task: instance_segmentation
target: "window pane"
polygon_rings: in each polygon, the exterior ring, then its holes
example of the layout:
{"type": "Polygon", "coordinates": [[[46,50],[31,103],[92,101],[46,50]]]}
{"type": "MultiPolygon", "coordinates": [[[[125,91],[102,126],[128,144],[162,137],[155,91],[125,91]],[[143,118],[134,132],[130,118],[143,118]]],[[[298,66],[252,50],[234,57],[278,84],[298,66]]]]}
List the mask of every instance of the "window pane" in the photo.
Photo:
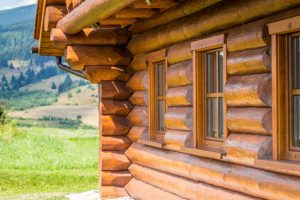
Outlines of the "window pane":
{"type": "Polygon", "coordinates": [[[293,99],[293,146],[296,147],[300,147],[300,96],[294,96],[293,99]]]}
{"type": "Polygon", "coordinates": [[[219,64],[218,68],[219,76],[218,74],[219,79],[218,82],[219,88],[219,92],[222,93],[223,93],[223,51],[218,51],[218,66],[219,64]]]}
{"type": "Polygon", "coordinates": [[[223,98],[219,98],[219,131],[220,135],[219,133],[219,138],[222,139],[224,138],[224,134],[223,119],[223,98]]]}
{"type": "Polygon", "coordinates": [[[298,36],[296,37],[292,37],[292,83],[293,89],[300,89],[300,41],[300,37],[298,36]]]}
{"type": "Polygon", "coordinates": [[[157,88],[157,95],[160,96],[164,96],[165,89],[164,86],[164,64],[162,63],[157,63],[155,67],[156,68],[156,72],[157,88]]]}
{"type": "Polygon", "coordinates": [[[207,115],[208,125],[207,130],[208,130],[207,134],[207,138],[214,138],[218,137],[218,103],[217,98],[208,98],[207,107],[207,115]]]}
{"type": "Polygon", "coordinates": [[[158,123],[157,128],[158,130],[156,131],[164,131],[165,129],[164,119],[165,109],[165,101],[163,100],[159,100],[158,103],[158,115],[157,119],[158,119],[157,125],[158,123]]]}
{"type": "Polygon", "coordinates": [[[207,52],[206,55],[206,60],[207,78],[207,92],[209,93],[213,93],[217,92],[217,59],[216,52],[207,52]]]}

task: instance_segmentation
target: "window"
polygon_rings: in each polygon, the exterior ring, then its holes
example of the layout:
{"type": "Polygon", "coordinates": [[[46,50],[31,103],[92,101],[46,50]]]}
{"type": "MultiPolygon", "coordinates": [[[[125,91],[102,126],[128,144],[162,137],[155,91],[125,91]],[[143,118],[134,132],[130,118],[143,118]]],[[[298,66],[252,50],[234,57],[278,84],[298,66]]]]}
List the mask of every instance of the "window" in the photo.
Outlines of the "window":
{"type": "Polygon", "coordinates": [[[198,148],[208,147],[215,148],[221,148],[226,135],[225,122],[226,104],[225,106],[223,95],[223,89],[226,78],[226,68],[225,63],[226,46],[224,43],[224,35],[220,35],[191,43],[192,47],[194,60],[194,96],[195,94],[194,103],[194,128],[196,135],[196,139],[195,143],[198,148]]]}

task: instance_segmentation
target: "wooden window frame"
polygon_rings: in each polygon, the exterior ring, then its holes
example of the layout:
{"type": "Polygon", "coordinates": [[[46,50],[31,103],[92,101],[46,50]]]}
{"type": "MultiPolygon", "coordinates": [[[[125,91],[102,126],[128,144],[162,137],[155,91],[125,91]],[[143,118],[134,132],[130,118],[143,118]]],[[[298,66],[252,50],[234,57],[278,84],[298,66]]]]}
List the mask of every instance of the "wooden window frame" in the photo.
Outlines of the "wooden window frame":
{"type": "Polygon", "coordinates": [[[273,141],[273,160],[300,161],[300,148],[297,148],[297,150],[292,150],[291,145],[291,140],[290,140],[292,132],[291,109],[291,96],[292,98],[291,90],[291,70],[290,65],[291,57],[290,39],[293,34],[296,33],[300,34],[300,16],[290,18],[268,24],[269,34],[271,34],[272,62],[272,119],[273,141]]]}
{"type": "Polygon", "coordinates": [[[204,89],[207,85],[205,81],[202,77],[204,76],[202,71],[203,67],[203,56],[206,52],[211,50],[222,49],[223,53],[223,85],[224,87],[227,80],[227,69],[226,65],[227,53],[227,48],[225,42],[225,34],[214,36],[204,39],[196,41],[191,43],[191,48],[193,55],[193,91],[193,126],[194,131],[193,138],[193,142],[195,147],[199,149],[222,149],[225,140],[226,140],[228,133],[226,122],[227,105],[223,96],[223,125],[224,137],[222,141],[218,140],[219,141],[206,140],[205,137],[207,131],[206,128],[206,122],[205,117],[206,113],[202,111],[206,109],[203,99],[206,98],[206,94],[203,93],[204,89]]]}

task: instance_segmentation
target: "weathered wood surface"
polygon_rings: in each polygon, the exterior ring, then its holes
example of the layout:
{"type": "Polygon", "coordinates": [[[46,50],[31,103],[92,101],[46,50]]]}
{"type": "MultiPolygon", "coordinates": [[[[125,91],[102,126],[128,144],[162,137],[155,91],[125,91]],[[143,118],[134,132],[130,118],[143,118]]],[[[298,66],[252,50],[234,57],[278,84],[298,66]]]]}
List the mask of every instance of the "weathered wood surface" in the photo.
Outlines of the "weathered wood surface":
{"type": "Polygon", "coordinates": [[[116,152],[102,151],[101,155],[102,163],[102,170],[105,171],[118,171],[127,170],[130,164],[130,162],[127,157],[127,156],[122,153],[116,152]]]}
{"type": "Polygon", "coordinates": [[[110,66],[121,65],[125,66],[129,65],[131,59],[131,55],[126,49],[115,46],[67,46],[66,50],[65,51],[65,59],[70,65],[72,69],[76,70],[80,70],[84,69],[84,66],[89,65],[101,65],[110,66]]]}
{"type": "Polygon", "coordinates": [[[192,61],[190,60],[188,61],[187,61],[172,65],[169,66],[166,75],[166,79],[168,87],[175,87],[179,86],[188,85],[192,84],[193,78],[193,70],[192,61]]]}
{"type": "Polygon", "coordinates": [[[134,57],[129,66],[132,70],[137,71],[142,71],[147,70],[147,64],[146,59],[147,55],[145,54],[142,54],[138,55],[134,55],[134,57]]]}
{"type": "Polygon", "coordinates": [[[44,22],[44,31],[51,31],[51,29],[55,28],[57,24],[58,21],[62,19],[67,12],[65,6],[54,5],[52,6],[47,6],[45,11],[44,22]]]}
{"type": "Polygon", "coordinates": [[[129,72],[127,67],[117,66],[94,66],[90,65],[84,67],[84,75],[85,73],[87,77],[90,82],[94,84],[98,84],[102,82],[103,81],[115,81],[113,80],[121,81],[125,81],[129,80],[130,76],[131,76],[129,72]]]}
{"type": "Polygon", "coordinates": [[[135,21],[136,23],[137,19],[127,18],[116,18],[113,16],[110,17],[105,19],[104,19],[99,22],[100,24],[100,26],[120,26],[122,28],[134,23],[135,21]]]}
{"type": "Polygon", "coordinates": [[[138,106],[143,106],[148,105],[148,91],[138,91],[134,92],[130,98],[129,99],[129,100],[133,105],[138,106]]]}
{"type": "Polygon", "coordinates": [[[100,104],[101,108],[102,114],[107,115],[112,115],[127,116],[133,108],[134,107],[130,102],[126,101],[119,101],[106,99],[102,99],[100,104]]]}
{"type": "Polygon", "coordinates": [[[144,8],[137,9],[129,8],[130,7],[123,9],[115,14],[114,15],[115,18],[127,18],[131,19],[132,17],[133,19],[140,18],[138,19],[144,18],[148,18],[155,14],[155,13],[152,9],[144,8]]]}
{"type": "Polygon", "coordinates": [[[46,1],[47,5],[64,5],[65,4],[65,0],[48,0],[46,1]]]}
{"type": "Polygon", "coordinates": [[[268,34],[267,29],[264,24],[260,21],[252,23],[242,26],[240,26],[236,28],[229,31],[227,37],[227,48],[229,52],[239,51],[249,49],[254,49],[264,47],[270,44],[270,37],[268,34]]]}
{"type": "Polygon", "coordinates": [[[226,139],[224,147],[226,153],[226,157],[231,157],[237,159],[241,161],[245,160],[249,160],[253,163],[254,159],[258,159],[262,158],[266,156],[270,156],[272,149],[272,137],[270,136],[253,135],[245,134],[239,134],[231,133],[227,139],[226,139]]]}
{"type": "Polygon", "coordinates": [[[168,106],[188,106],[192,105],[193,101],[193,88],[190,84],[190,86],[186,86],[170,88],[167,91],[166,97],[166,101],[168,106]]]}
{"type": "Polygon", "coordinates": [[[236,1],[231,1],[225,4],[213,6],[200,12],[184,17],[163,26],[141,34],[133,38],[129,43],[127,47],[133,54],[138,54],[148,52],[166,47],[167,46],[203,35],[225,29],[237,25],[246,23],[254,19],[296,6],[300,4],[299,0],[289,0],[285,1],[279,0],[254,0],[246,2],[236,1]],[[235,12],[238,8],[239,12],[235,12]],[[239,14],[243,12],[243,15],[239,14]]]}
{"type": "Polygon", "coordinates": [[[112,115],[102,115],[100,125],[102,125],[102,135],[106,136],[110,136],[127,135],[131,127],[128,120],[124,117],[112,115]]]}
{"type": "Polygon", "coordinates": [[[131,141],[136,142],[140,139],[144,139],[148,138],[148,128],[146,127],[133,126],[129,132],[127,136],[131,141]]]}
{"type": "Polygon", "coordinates": [[[125,45],[128,41],[130,37],[130,33],[124,30],[102,29],[95,30],[91,28],[87,28],[83,30],[76,34],[72,35],[65,34],[62,30],[58,28],[55,28],[51,30],[50,40],[59,48],[64,48],[68,45],[125,45]]]}
{"type": "Polygon", "coordinates": [[[261,198],[279,200],[285,199],[286,200],[296,200],[300,195],[300,178],[291,176],[268,172],[261,170],[210,159],[207,159],[193,156],[180,153],[153,148],[147,146],[134,143],[134,144],[130,146],[126,153],[130,160],[134,163],[139,164],[154,169],[190,179],[217,186],[261,198]]]}
{"type": "Polygon", "coordinates": [[[136,199],[151,200],[184,200],[184,199],[173,194],[165,191],[146,183],[142,181],[140,181],[134,178],[133,177],[125,187],[126,190],[132,198],[136,199]]]}
{"type": "Polygon", "coordinates": [[[79,32],[83,29],[92,25],[106,18],[125,7],[132,3],[134,0],[96,0],[92,1],[87,1],[82,4],[74,10],[68,14],[61,20],[58,22],[57,27],[62,29],[64,33],[69,34],[74,34],[79,32]]]}
{"type": "Polygon", "coordinates": [[[100,191],[101,193],[101,197],[104,198],[114,198],[127,197],[129,196],[125,189],[123,187],[107,186],[102,186],[100,191]]]}
{"type": "Polygon", "coordinates": [[[192,130],[192,107],[169,107],[166,114],[165,115],[165,124],[168,129],[177,130],[192,130]]]}
{"type": "Polygon", "coordinates": [[[170,64],[174,64],[185,61],[190,60],[192,59],[191,44],[192,41],[185,41],[187,42],[183,42],[176,44],[175,44],[169,47],[167,53],[168,63],[170,64]]]}
{"type": "Polygon", "coordinates": [[[108,136],[103,136],[101,137],[102,149],[104,151],[123,151],[127,150],[127,149],[131,143],[131,142],[127,137],[123,136],[116,136],[112,137],[108,136]]]}
{"type": "Polygon", "coordinates": [[[231,107],[248,106],[254,106],[267,107],[272,105],[272,101],[271,74],[255,74],[257,75],[234,76],[229,77],[225,85],[224,92],[226,104],[231,107]]]}
{"type": "Polygon", "coordinates": [[[168,147],[172,146],[179,147],[191,147],[193,142],[193,137],[192,132],[188,131],[183,131],[171,130],[167,130],[164,137],[164,142],[167,148],[168,147]]]}
{"type": "Polygon", "coordinates": [[[129,182],[132,177],[130,173],[127,171],[112,172],[108,171],[102,171],[101,174],[101,182],[102,186],[112,186],[123,187],[129,182]]]}
{"type": "Polygon", "coordinates": [[[101,82],[102,88],[102,95],[98,95],[100,96],[104,99],[108,99],[123,100],[127,100],[130,96],[132,92],[126,85],[126,83],[121,81],[103,81],[101,82]]]}
{"type": "Polygon", "coordinates": [[[138,0],[136,1],[131,5],[129,6],[136,9],[146,8],[161,9],[166,9],[172,6],[176,5],[176,1],[174,0],[152,0],[151,3],[151,4],[146,3],[146,1],[142,0],[138,0]]]}
{"type": "Polygon", "coordinates": [[[203,9],[220,1],[221,0],[208,0],[204,1],[194,0],[190,0],[188,1],[184,1],[181,3],[175,6],[171,9],[161,13],[157,14],[149,19],[141,20],[132,25],[129,29],[132,33],[141,33],[149,30],[154,28],[168,23],[180,18],[194,13],[203,9]]]}
{"type": "Polygon", "coordinates": [[[248,50],[229,53],[229,55],[227,59],[227,71],[229,75],[245,75],[250,74],[267,73],[271,71],[271,58],[270,53],[268,48],[260,48],[258,49],[248,50]]]}
{"type": "Polygon", "coordinates": [[[139,71],[134,74],[128,82],[127,85],[130,88],[135,91],[143,90],[147,90],[149,86],[149,76],[148,71],[139,71]]]}
{"type": "Polygon", "coordinates": [[[163,190],[174,194],[186,199],[196,200],[203,199],[234,200],[232,199],[249,200],[257,199],[252,197],[241,194],[213,186],[186,179],[166,173],[158,171],[138,165],[134,164],[129,167],[130,172],[134,177],[134,178],[138,179],[159,188],[163,189],[163,190]]]}
{"type": "Polygon", "coordinates": [[[148,107],[144,106],[135,106],[133,110],[129,113],[128,117],[127,117],[132,126],[148,126],[148,120],[149,122],[148,115],[148,107]]]}
{"type": "Polygon", "coordinates": [[[271,135],[272,133],[272,112],[271,108],[263,108],[249,107],[246,107],[242,108],[229,108],[227,114],[227,126],[230,132],[237,133],[248,133],[266,135],[271,135]]]}

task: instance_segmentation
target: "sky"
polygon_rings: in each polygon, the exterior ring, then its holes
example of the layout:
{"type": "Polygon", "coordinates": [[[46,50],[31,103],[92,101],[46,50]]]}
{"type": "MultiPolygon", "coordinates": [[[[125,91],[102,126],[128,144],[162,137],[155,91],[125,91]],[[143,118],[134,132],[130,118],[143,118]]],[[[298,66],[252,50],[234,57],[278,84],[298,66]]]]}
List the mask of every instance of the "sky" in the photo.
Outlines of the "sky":
{"type": "Polygon", "coordinates": [[[28,5],[35,4],[37,0],[0,0],[0,10],[10,9],[12,8],[28,5]]]}

